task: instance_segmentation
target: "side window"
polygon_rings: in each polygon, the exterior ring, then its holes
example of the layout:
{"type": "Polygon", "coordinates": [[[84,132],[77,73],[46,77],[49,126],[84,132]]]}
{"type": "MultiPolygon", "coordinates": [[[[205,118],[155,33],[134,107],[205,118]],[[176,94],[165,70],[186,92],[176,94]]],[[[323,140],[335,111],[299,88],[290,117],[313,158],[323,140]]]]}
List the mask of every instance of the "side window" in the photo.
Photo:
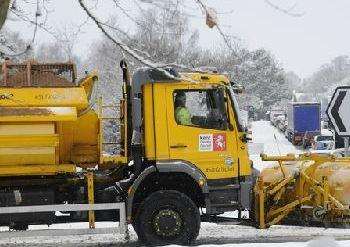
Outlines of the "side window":
{"type": "Polygon", "coordinates": [[[177,124],[203,128],[218,129],[223,130],[227,129],[228,123],[226,104],[225,95],[223,90],[219,89],[211,89],[209,90],[178,90],[174,91],[173,100],[174,98],[174,105],[175,119],[177,124]]]}

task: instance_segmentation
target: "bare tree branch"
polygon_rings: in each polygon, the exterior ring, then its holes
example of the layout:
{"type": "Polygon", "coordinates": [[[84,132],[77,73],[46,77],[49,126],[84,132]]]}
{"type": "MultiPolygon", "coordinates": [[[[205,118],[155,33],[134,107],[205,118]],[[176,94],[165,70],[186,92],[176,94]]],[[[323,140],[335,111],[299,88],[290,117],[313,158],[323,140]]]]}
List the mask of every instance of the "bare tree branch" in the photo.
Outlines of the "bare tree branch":
{"type": "MultiPolygon", "coordinates": [[[[216,27],[219,33],[222,37],[226,45],[229,49],[231,51],[232,55],[236,55],[236,51],[232,45],[232,40],[229,35],[226,35],[220,26],[218,22],[217,22],[212,26],[216,27]]],[[[207,19],[209,14],[210,16],[210,12],[208,7],[200,0],[195,0],[202,10],[207,17],[207,19]]]]}
{"type": "Polygon", "coordinates": [[[294,12],[295,9],[297,5],[296,3],[292,6],[289,8],[285,9],[271,2],[271,0],[265,0],[265,3],[269,5],[271,7],[278,11],[293,17],[301,17],[306,14],[304,13],[306,12],[294,12]]]}
{"type": "Polygon", "coordinates": [[[86,13],[94,22],[104,35],[116,45],[124,52],[142,64],[149,67],[156,69],[161,72],[166,76],[169,78],[174,79],[179,79],[170,73],[161,67],[165,66],[149,60],[139,55],[136,50],[133,49],[121,42],[112,37],[104,28],[100,21],[91,13],[84,3],[83,0],[78,0],[80,5],[82,8],[86,13]]]}

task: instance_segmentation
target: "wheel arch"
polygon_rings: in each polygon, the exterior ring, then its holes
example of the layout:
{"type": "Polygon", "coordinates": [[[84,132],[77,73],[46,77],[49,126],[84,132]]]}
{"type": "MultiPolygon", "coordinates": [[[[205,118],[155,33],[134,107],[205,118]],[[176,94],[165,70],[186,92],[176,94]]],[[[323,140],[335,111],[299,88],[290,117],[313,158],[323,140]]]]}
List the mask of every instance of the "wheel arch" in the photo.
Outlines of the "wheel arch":
{"type": "Polygon", "coordinates": [[[148,167],[139,175],[130,188],[128,192],[127,209],[127,213],[128,221],[132,221],[132,216],[135,211],[135,204],[136,204],[153,192],[163,188],[176,190],[187,195],[199,205],[205,204],[205,196],[209,191],[205,175],[196,167],[191,163],[181,160],[168,160],[166,161],[160,161],[153,165],[148,167]],[[155,184],[158,186],[149,186],[155,184]]]}

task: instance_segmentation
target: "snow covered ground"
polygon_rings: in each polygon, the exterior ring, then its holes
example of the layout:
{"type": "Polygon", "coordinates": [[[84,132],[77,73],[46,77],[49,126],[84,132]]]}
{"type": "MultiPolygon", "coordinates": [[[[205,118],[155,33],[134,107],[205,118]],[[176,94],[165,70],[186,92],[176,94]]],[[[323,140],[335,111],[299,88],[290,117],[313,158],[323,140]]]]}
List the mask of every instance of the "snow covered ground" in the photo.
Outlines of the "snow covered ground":
{"type": "Polygon", "coordinates": [[[254,163],[254,167],[259,170],[270,164],[267,162],[262,162],[260,158],[260,152],[270,155],[282,155],[290,153],[300,153],[304,151],[299,148],[294,146],[284,137],[284,134],[274,127],[267,121],[258,121],[252,123],[252,137],[253,139],[251,144],[249,144],[250,157],[254,163]]]}
{"type": "MultiPolygon", "coordinates": [[[[330,229],[311,227],[287,226],[274,226],[268,229],[261,230],[246,226],[229,224],[202,223],[201,230],[196,245],[208,247],[222,245],[228,247],[329,247],[343,247],[350,246],[350,231],[349,229],[330,229]]],[[[33,237],[0,237],[0,245],[5,246],[106,246],[137,246],[138,244],[136,235],[130,225],[130,242],[123,241],[123,237],[119,235],[106,234],[102,235],[62,236],[48,237],[39,236],[33,237]]],[[[278,130],[270,125],[269,122],[261,121],[252,123],[253,139],[253,144],[251,146],[251,157],[254,161],[255,168],[261,169],[268,164],[260,161],[259,155],[260,151],[269,154],[276,154],[298,153],[303,152],[291,145],[278,130]]],[[[57,228],[66,229],[83,226],[87,227],[87,223],[82,224],[62,224],[49,227],[49,229],[57,228]]],[[[96,226],[101,227],[111,226],[113,223],[101,223],[96,226]]],[[[48,229],[48,227],[42,226],[33,226],[32,229],[48,229]]]]}

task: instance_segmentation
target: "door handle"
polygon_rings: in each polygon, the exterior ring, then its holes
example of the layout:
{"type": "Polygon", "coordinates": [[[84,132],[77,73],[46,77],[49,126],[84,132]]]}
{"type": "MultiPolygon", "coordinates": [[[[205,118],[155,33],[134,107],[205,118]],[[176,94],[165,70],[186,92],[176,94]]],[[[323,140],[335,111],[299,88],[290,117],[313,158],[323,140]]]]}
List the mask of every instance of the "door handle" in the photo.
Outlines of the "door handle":
{"type": "Polygon", "coordinates": [[[170,148],[186,148],[187,146],[187,145],[179,143],[178,144],[172,145],[171,144],[170,148]]]}

